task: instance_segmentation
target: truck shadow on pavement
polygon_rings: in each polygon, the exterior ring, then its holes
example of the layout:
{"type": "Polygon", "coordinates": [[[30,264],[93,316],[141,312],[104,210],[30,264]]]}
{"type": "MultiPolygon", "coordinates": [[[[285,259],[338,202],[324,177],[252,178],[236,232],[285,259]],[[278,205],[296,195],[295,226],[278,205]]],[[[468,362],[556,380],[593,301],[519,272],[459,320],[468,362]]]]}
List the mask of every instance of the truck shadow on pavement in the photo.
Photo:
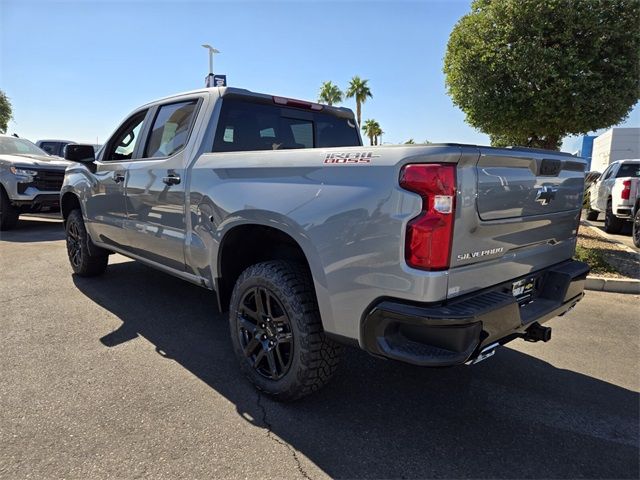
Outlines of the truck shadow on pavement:
{"type": "Polygon", "coordinates": [[[0,232],[0,241],[22,243],[59,241],[65,239],[65,233],[62,220],[57,220],[43,221],[40,219],[21,216],[16,226],[12,230],[0,232]]]}
{"type": "MultiPolygon", "coordinates": [[[[638,451],[639,394],[576,372],[558,369],[548,363],[505,347],[490,360],[477,366],[446,369],[424,369],[376,359],[356,349],[348,349],[337,375],[325,389],[294,404],[279,404],[258,393],[242,377],[230,346],[226,316],[218,313],[214,294],[133,262],[110,265],[105,277],[89,279],[74,277],[74,283],[86,296],[119,317],[123,323],[120,328],[99,340],[108,348],[141,336],[156,346],[157,353],[178,363],[232,402],[243,419],[265,429],[273,442],[285,441],[333,478],[452,478],[505,477],[572,478],[580,477],[639,478],[638,451]]],[[[291,452],[303,475],[305,465],[291,452]]],[[[265,444],[265,458],[272,448],[265,444]]]]}

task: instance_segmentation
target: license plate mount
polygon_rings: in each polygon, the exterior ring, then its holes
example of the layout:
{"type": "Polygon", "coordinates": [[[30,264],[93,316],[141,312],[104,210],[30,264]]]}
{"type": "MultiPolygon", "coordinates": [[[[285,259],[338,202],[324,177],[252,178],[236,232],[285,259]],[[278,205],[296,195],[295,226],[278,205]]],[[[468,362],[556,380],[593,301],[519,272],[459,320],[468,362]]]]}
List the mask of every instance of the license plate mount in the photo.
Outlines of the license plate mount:
{"type": "Polygon", "coordinates": [[[529,278],[522,279],[512,283],[512,295],[518,302],[522,306],[532,301],[535,290],[535,277],[527,277],[529,278]]]}

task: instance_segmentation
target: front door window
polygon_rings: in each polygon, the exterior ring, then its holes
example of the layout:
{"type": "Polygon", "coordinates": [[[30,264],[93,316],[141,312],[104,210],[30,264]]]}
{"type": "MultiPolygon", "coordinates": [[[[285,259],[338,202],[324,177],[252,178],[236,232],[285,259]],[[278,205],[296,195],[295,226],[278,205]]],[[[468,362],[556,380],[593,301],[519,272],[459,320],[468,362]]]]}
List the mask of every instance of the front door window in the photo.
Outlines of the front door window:
{"type": "Polygon", "coordinates": [[[146,110],[135,114],[114,136],[106,152],[104,159],[108,161],[125,161],[131,159],[138,143],[144,119],[146,115],[146,110]]]}

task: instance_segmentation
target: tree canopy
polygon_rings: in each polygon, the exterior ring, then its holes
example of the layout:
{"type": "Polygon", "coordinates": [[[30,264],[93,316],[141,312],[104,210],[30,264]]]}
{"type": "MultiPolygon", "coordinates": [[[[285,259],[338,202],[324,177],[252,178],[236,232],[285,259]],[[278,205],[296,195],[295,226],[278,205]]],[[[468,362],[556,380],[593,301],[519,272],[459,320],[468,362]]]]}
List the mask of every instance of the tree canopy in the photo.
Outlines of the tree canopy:
{"type": "Polygon", "coordinates": [[[378,138],[384,133],[381,128],[380,124],[375,120],[371,119],[367,119],[363,124],[362,128],[365,133],[365,135],[369,138],[371,146],[378,145],[378,138]]]}
{"type": "Polygon", "coordinates": [[[343,93],[338,86],[334,84],[330,81],[326,81],[322,83],[319,94],[318,103],[324,103],[328,105],[333,105],[342,102],[343,93]]]}
{"type": "Polygon", "coordinates": [[[614,125],[625,119],[639,98],[640,58],[640,0],[474,0],[469,14],[461,18],[452,31],[448,44],[444,64],[448,92],[455,104],[462,109],[469,124],[490,135],[493,145],[515,144],[557,149],[564,135],[581,134],[614,125]]]}
{"type": "Polygon", "coordinates": [[[362,108],[362,104],[366,102],[367,98],[372,98],[372,94],[367,79],[362,79],[356,75],[350,81],[346,93],[346,98],[355,98],[356,104],[356,113],[358,125],[361,125],[362,108]]]}
{"type": "Polygon", "coordinates": [[[6,133],[8,127],[8,123],[12,117],[12,106],[8,98],[4,92],[0,90],[0,133],[6,133]]]}

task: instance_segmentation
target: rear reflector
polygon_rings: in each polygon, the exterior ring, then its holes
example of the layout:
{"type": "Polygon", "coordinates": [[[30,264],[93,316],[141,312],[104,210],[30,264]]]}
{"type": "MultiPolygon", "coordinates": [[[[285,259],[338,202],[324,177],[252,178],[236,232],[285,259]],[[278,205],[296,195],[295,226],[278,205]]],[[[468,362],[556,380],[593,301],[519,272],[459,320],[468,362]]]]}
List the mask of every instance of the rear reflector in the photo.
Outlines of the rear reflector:
{"type": "Polygon", "coordinates": [[[323,109],[322,105],[310,102],[299,100],[291,99],[283,97],[273,96],[272,98],[274,103],[280,105],[284,105],[292,107],[299,108],[315,110],[319,111],[323,109]]]}
{"type": "Polygon", "coordinates": [[[626,200],[630,199],[631,185],[631,180],[624,180],[623,183],[623,189],[621,193],[621,198],[625,200],[626,200]]]}
{"type": "Polygon", "coordinates": [[[422,198],[422,212],[416,217],[410,221],[407,227],[405,247],[405,258],[409,266],[429,271],[444,270],[449,268],[455,208],[456,181],[455,176],[456,166],[447,164],[412,164],[404,167],[400,174],[400,186],[407,190],[420,194],[422,198]]]}

